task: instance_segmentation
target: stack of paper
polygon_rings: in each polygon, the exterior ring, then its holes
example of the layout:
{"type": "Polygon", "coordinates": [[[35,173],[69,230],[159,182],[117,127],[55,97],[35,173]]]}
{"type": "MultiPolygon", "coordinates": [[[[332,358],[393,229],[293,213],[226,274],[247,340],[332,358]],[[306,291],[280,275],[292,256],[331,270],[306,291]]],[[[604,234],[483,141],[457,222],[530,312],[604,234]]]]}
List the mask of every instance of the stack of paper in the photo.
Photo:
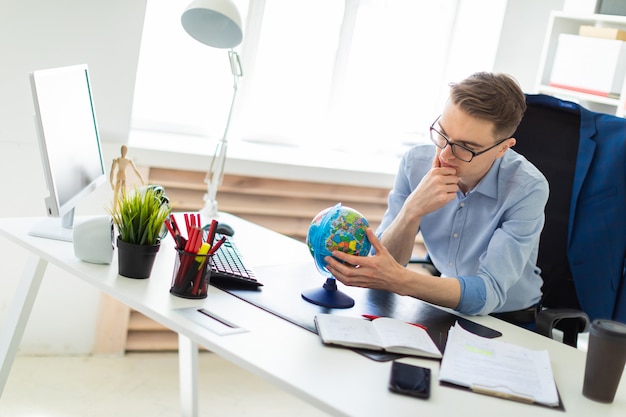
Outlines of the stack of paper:
{"type": "Polygon", "coordinates": [[[526,348],[496,340],[483,338],[468,332],[457,324],[450,329],[440,369],[439,377],[440,381],[466,387],[476,392],[524,402],[541,404],[554,407],[559,406],[559,399],[552,371],[548,352],[544,350],[540,351],[530,350],[526,348]]]}

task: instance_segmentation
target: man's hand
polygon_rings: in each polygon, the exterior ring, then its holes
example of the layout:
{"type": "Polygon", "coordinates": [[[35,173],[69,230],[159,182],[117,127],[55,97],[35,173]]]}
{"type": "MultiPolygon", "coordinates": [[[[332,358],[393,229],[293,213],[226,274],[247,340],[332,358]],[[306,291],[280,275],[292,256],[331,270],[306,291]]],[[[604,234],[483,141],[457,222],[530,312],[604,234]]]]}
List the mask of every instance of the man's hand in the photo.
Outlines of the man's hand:
{"type": "Polygon", "coordinates": [[[412,193],[408,196],[398,214],[381,237],[386,248],[399,264],[406,264],[411,256],[416,236],[423,216],[440,208],[456,198],[459,180],[455,169],[451,167],[442,167],[438,155],[434,156],[431,168],[412,193]]]}
{"type": "Polygon", "coordinates": [[[420,218],[424,215],[440,208],[456,198],[456,193],[458,190],[458,183],[459,179],[456,173],[456,169],[449,167],[442,167],[438,155],[435,155],[431,168],[428,173],[424,176],[417,187],[409,196],[404,204],[404,208],[411,211],[415,210],[420,218]]]}
{"type": "Polygon", "coordinates": [[[446,278],[436,277],[409,270],[398,263],[376,237],[374,232],[368,227],[367,236],[376,252],[375,256],[357,256],[338,251],[333,251],[332,256],[325,257],[328,269],[337,280],[348,286],[361,287],[388,291],[402,295],[411,296],[432,303],[451,308],[456,308],[460,302],[461,292],[459,281],[455,278],[446,278]]]}
{"type": "Polygon", "coordinates": [[[368,228],[366,232],[369,240],[376,252],[375,256],[362,256],[350,255],[340,251],[333,251],[332,256],[327,256],[325,259],[328,269],[335,278],[346,285],[360,287],[378,289],[401,293],[403,286],[398,278],[402,275],[401,273],[404,269],[391,255],[378,239],[372,229],[368,228]]]}

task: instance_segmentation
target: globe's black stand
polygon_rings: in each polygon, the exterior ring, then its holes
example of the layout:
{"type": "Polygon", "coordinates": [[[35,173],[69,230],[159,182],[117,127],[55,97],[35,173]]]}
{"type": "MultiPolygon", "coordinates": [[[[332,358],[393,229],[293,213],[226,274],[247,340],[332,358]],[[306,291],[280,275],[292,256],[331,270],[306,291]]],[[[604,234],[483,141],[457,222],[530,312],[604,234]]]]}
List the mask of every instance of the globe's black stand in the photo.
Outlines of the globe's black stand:
{"type": "Polygon", "coordinates": [[[332,308],[349,308],[353,307],[355,303],[353,298],[338,290],[335,277],[329,277],[321,288],[316,288],[305,291],[301,294],[303,299],[311,303],[325,307],[332,308]]]}

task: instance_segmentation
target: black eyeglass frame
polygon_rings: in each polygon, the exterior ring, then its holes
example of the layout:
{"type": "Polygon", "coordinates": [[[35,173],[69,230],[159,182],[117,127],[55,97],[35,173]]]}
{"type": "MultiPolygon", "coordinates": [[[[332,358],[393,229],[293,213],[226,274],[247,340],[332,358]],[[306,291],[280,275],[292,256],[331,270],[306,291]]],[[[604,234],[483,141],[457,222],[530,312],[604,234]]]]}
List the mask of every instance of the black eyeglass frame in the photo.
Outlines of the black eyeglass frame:
{"type": "Polygon", "coordinates": [[[431,141],[440,149],[445,149],[446,146],[450,146],[453,155],[458,159],[464,162],[468,163],[472,161],[475,157],[485,153],[501,144],[509,138],[505,138],[500,140],[493,145],[481,151],[477,152],[470,149],[465,146],[452,142],[449,138],[434,127],[435,124],[437,123],[441,116],[438,116],[435,121],[431,125],[429,130],[431,141]],[[459,157],[455,151],[456,147],[458,147],[468,152],[473,156],[468,160],[459,157]],[[433,137],[433,131],[437,134],[441,136],[446,142],[445,146],[440,146],[439,142],[433,137]]]}

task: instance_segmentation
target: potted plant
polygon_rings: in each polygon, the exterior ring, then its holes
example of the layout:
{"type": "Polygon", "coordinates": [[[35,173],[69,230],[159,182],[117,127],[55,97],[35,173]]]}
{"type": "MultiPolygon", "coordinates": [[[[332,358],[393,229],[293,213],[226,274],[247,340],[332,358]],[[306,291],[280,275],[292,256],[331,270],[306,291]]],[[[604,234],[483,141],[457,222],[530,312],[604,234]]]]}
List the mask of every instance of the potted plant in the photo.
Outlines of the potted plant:
{"type": "Polygon", "coordinates": [[[118,232],[117,242],[119,274],[131,278],[149,278],[153,263],[160,246],[160,242],[165,233],[164,222],[168,217],[171,211],[168,200],[162,187],[152,185],[136,189],[130,193],[123,192],[118,194],[114,206],[110,213],[118,232]]]}

